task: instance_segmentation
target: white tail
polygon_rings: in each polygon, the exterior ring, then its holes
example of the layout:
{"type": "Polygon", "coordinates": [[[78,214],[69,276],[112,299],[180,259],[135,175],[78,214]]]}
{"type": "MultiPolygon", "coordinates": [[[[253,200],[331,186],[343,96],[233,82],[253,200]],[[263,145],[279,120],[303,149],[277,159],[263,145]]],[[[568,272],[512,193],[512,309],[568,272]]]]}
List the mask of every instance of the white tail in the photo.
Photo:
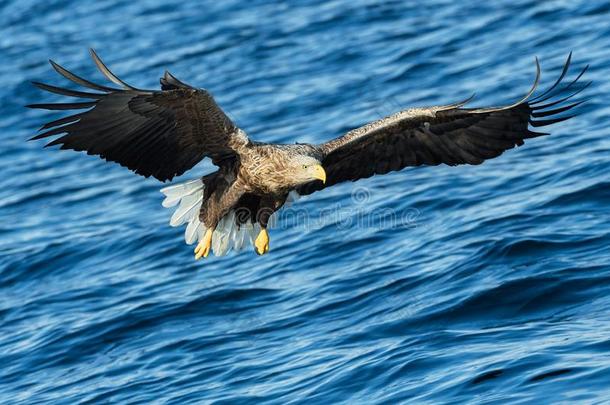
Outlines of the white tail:
{"type": "MultiPolygon", "coordinates": [[[[186,223],[185,238],[186,243],[190,245],[195,243],[202,239],[207,228],[199,219],[200,208],[203,202],[204,188],[203,180],[199,179],[166,187],[160,190],[166,197],[162,203],[164,207],[168,208],[179,205],[170,220],[170,226],[176,227],[186,223]]],[[[231,249],[237,251],[243,249],[248,240],[253,243],[260,230],[260,225],[249,222],[238,226],[235,221],[235,212],[231,211],[219,221],[212,237],[212,249],[215,256],[222,256],[228,253],[231,249]]],[[[299,195],[295,193],[291,193],[286,203],[294,201],[299,195]]],[[[270,227],[275,222],[275,213],[269,220],[270,227]]]]}

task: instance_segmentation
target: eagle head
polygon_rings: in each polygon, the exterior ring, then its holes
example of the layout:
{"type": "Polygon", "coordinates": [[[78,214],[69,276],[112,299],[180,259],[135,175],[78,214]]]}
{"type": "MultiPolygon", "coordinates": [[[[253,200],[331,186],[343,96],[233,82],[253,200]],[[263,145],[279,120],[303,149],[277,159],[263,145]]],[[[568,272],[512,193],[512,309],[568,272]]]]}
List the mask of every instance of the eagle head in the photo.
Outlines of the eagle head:
{"type": "Polygon", "coordinates": [[[294,183],[295,186],[311,182],[311,181],[320,180],[324,183],[326,182],[326,173],[320,161],[313,157],[305,155],[298,155],[290,159],[290,167],[291,179],[294,183]]]}

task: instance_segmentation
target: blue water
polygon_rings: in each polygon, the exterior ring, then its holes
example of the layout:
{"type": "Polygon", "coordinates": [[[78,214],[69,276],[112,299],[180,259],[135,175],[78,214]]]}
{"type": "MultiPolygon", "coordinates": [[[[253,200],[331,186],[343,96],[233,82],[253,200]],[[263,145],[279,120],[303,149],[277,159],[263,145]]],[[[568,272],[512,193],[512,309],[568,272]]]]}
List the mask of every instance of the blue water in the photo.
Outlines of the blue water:
{"type": "MultiPolygon", "coordinates": [[[[522,402],[576,401],[582,404],[610,399],[610,147],[608,95],[610,91],[610,7],[606,1],[496,1],[491,5],[476,1],[377,2],[365,0],[297,1],[281,5],[271,1],[106,1],[102,2],[10,0],[0,3],[0,176],[0,403],[258,403],[264,400],[277,403],[522,402]],[[54,99],[29,85],[31,79],[64,84],[46,62],[49,57],[84,76],[102,80],[88,58],[87,47],[94,47],[117,74],[138,87],[156,87],[164,68],[183,80],[209,89],[234,120],[256,140],[282,142],[319,142],[408,106],[453,102],[477,92],[476,106],[510,103],[526,92],[534,78],[533,56],[541,57],[544,87],[557,77],[567,53],[573,49],[576,66],[593,65],[587,77],[595,82],[586,92],[592,98],[577,118],[552,126],[552,137],[538,138],[481,166],[417,168],[335,187],[300,200],[296,205],[304,219],[271,230],[271,253],[260,258],[250,250],[196,263],[180,229],[167,226],[171,213],[160,206],[159,183],[84,154],[43,149],[41,143],[24,141],[55,113],[23,109],[23,105],[54,99]]],[[[189,180],[214,168],[204,162],[178,180],[189,180]]]]}

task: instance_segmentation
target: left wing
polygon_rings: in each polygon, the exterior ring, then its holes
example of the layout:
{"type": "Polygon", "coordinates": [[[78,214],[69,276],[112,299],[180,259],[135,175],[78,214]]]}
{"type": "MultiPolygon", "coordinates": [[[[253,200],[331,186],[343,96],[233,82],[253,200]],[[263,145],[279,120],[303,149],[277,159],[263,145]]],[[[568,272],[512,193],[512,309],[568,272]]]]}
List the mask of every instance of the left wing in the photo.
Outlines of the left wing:
{"type": "Polygon", "coordinates": [[[97,155],[106,160],[118,163],[143,176],[152,176],[162,181],[169,180],[180,175],[206,157],[211,158],[214,164],[221,165],[230,160],[237,160],[239,147],[249,142],[244,132],[237,127],[217,104],[209,92],[186,85],[167,72],[161,80],[162,91],[140,89],[130,86],[115,75],[106,67],[92,49],[91,55],[99,70],[111,81],[121,87],[115,88],[97,84],[82,78],[51,61],[52,67],[62,76],[79,85],[97,92],[80,91],[34,82],[36,86],[49,92],[89,100],[84,102],[33,104],[28,107],[52,110],[87,110],[46,123],[41,129],[45,131],[31,139],[39,139],[62,134],[46,146],[61,145],[61,149],[84,151],[91,155],[97,155]]]}
{"type": "Polygon", "coordinates": [[[318,146],[323,154],[322,164],[327,174],[327,180],[325,186],[318,182],[309,183],[296,190],[300,194],[308,194],[340,182],[370,177],[375,174],[383,174],[410,166],[447,164],[452,166],[462,164],[478,164],[501,155],[505,150],[522,145],[526,139],[548,134],[530,131],[529,126],[536,127],[545,126],[571,118],[573,115],[559,115],[584,102],[583,101],[565,105],[566,101],[588,86],[590,82],[563,98],[544,103],[552,98],[569,91],[586,71],[588,66],[571,82],[560,89],[556,89],[567,73],[571,59],[570,53],[559,79],[548,90],[534,99],[529,99],[536,89],[540,76],[540,66],[536,58],[537,75],[534,84],[524,99],[509,106],[473,109],[462,108],[470,99],[451,105],[408,109],[351,131],[340,137],[318,146]]]}

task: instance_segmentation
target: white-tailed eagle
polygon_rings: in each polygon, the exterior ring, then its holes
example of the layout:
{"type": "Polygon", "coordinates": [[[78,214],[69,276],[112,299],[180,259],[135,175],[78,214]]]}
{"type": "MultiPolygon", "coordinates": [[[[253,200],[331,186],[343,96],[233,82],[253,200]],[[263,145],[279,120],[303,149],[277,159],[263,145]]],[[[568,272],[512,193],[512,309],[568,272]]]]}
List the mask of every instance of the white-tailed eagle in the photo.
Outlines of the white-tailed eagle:
{"type": "Polygon", "coordinates": [[[179,205],[169,223],[174,226],[187,223],[185,235],[187,244],[198,242],[195,252],[196,259],[207,256],[212,249],[216,255],[222,255],[232,248],[238,250],[250,239],[258,255],[269,251],[268,223],[271,215],[282,207],[293,192],[303,195],[346,181],[353,181],[411,166],[477,164],[501,155],[504,151],[523,144],[525,140],[547,134],[531,131],[530,127],[546,126],[573,117],[564,113],[583,102],[566,102],[591,83],[580,84],[579,80],[586,71],[586,66],[571,82],[563,83],[572,59],[570,54],[558,79],[548,90],[532,98],[540,77],[540,67],[536,58],[536,76],[533,87],[520,101],[504,107],[464,108],[469,99],[448,105],[408,109],[363,126],[322,144],[272,144],[253,141],[218,106],[209,92],[183,83],[167,72],[160,80],[161,90],[145,90],[132,87],[113,74],[91,49],[91,56],[101,72],[118,87],[107,87],[82,78],[51,61],[51,65],[61,76],[89,90],[80,91],[34,82],[37,87],[50,92],[86,100],[81,102],[33,104],[28,107],[52,110],[84,110],[45,124],[35,139],[61,135],[47,145],[85,152],[122,165],[143,176],[166,181],[182,174],[208,156],[219,169],[199,179],[161,189],[166,196],[163,206],[179,205]]]}

